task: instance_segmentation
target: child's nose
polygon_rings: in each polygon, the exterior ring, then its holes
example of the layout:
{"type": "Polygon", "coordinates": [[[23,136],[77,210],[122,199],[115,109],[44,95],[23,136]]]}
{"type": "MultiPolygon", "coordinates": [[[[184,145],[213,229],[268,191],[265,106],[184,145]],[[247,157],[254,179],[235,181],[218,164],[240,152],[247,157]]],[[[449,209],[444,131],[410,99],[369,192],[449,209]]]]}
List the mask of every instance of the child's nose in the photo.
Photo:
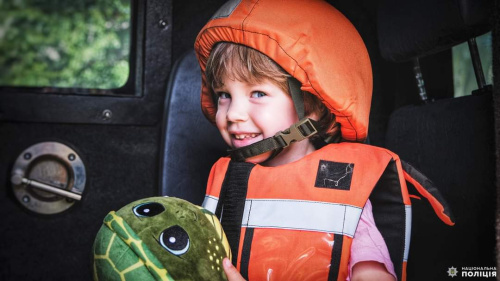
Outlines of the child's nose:
{"type": "Polygon", "coordinates": [[[245,102],[235,99],[233,99],[228,109],[227,114],[227,120],[231,122],[239,122],[246,121],[248,118],[248,106],[245,102]]]}

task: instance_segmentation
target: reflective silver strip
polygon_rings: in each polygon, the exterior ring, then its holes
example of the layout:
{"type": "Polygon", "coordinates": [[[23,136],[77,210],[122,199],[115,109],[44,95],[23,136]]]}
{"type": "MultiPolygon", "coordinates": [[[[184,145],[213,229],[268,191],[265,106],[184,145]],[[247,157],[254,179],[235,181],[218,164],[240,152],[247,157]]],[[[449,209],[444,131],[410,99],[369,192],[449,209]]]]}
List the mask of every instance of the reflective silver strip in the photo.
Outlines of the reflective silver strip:
{"type": "Polygon", "coordinates": [[[405,218],[406,216],[405,223],[405,240],[404,257],[404,261],[408,261],[410,242],[411,234],[412,214],[412,209],[411,205],[405,205],[405,218]]]}
{"type": "Polygon", "coordinates": [[[245,203],[242,226],[246,227],[275,228],[314,231],[341,234],[353,237],[359,221],[362,212],[362,208],[347,205],[312,201],[273,199],[248,199],[245,203]]]}
{"type": "Polygon", "coordinates": [[[218,198],[212,196],[206,195],[204,200],[201,206],[214,214],[216,210],[218,202],[218,198]]]}

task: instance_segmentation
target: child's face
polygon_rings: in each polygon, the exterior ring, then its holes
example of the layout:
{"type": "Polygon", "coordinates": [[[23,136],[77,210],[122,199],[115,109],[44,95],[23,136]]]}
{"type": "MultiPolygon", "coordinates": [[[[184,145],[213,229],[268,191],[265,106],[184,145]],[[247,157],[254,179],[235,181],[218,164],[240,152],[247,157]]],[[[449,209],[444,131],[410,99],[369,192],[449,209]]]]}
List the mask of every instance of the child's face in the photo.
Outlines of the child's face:
{"type": "MultiPolygon", "coordinates": [[[[269,80],[265,80],[256,84],[251,84],[224,77],[223,82],[223,86],[214,90],[218,97],[218,107],[216,117],[216,124],[223,138],[230,147],[235,148],[244,147],[256,142],[273,136],[278,132],[288,128],[293,124],[297,122],[298,118],[290,95],[269,80]]],[[[265,164],[272,166],[283,164],[300,159],[308,153],[314,150],[309,141],[301,141],[303,142],[294,143],[285,149],[274,158],[265,164]]],[[[261,163],[267,160],[271,153],[269,152],[247,159],[247,161],[255,163],[261,163]]]]}

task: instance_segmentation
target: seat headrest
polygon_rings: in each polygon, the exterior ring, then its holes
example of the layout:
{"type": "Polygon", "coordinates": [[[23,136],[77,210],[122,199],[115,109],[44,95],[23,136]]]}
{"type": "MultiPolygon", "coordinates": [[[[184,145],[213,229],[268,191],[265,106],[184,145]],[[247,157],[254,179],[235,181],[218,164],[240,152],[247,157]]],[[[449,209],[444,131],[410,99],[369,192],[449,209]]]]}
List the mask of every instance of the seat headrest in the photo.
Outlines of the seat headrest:
{"type": "Polygon", "coordinates": [[[422,0],[418,1],[402,0],[380,0],[377,20],[378,28],[378,36],[381,53],[385,59],[396,62],[408,61],[414,58],[421,57],[445,50],[491,30],[491,22],[494,0],[422,0]]]}

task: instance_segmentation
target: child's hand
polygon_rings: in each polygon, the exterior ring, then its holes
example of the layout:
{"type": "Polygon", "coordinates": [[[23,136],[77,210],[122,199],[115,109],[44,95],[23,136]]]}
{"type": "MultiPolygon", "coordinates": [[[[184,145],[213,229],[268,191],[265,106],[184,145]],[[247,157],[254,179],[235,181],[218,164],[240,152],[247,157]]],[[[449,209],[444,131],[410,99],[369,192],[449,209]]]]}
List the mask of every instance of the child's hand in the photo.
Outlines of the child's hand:
{"type": "Polygon", "coordinates": [[[223,263],[223,267],[228,279],[228,281],[246,281],[232,264],[230,260],[228,258],[224,258],[223,263]]]}

